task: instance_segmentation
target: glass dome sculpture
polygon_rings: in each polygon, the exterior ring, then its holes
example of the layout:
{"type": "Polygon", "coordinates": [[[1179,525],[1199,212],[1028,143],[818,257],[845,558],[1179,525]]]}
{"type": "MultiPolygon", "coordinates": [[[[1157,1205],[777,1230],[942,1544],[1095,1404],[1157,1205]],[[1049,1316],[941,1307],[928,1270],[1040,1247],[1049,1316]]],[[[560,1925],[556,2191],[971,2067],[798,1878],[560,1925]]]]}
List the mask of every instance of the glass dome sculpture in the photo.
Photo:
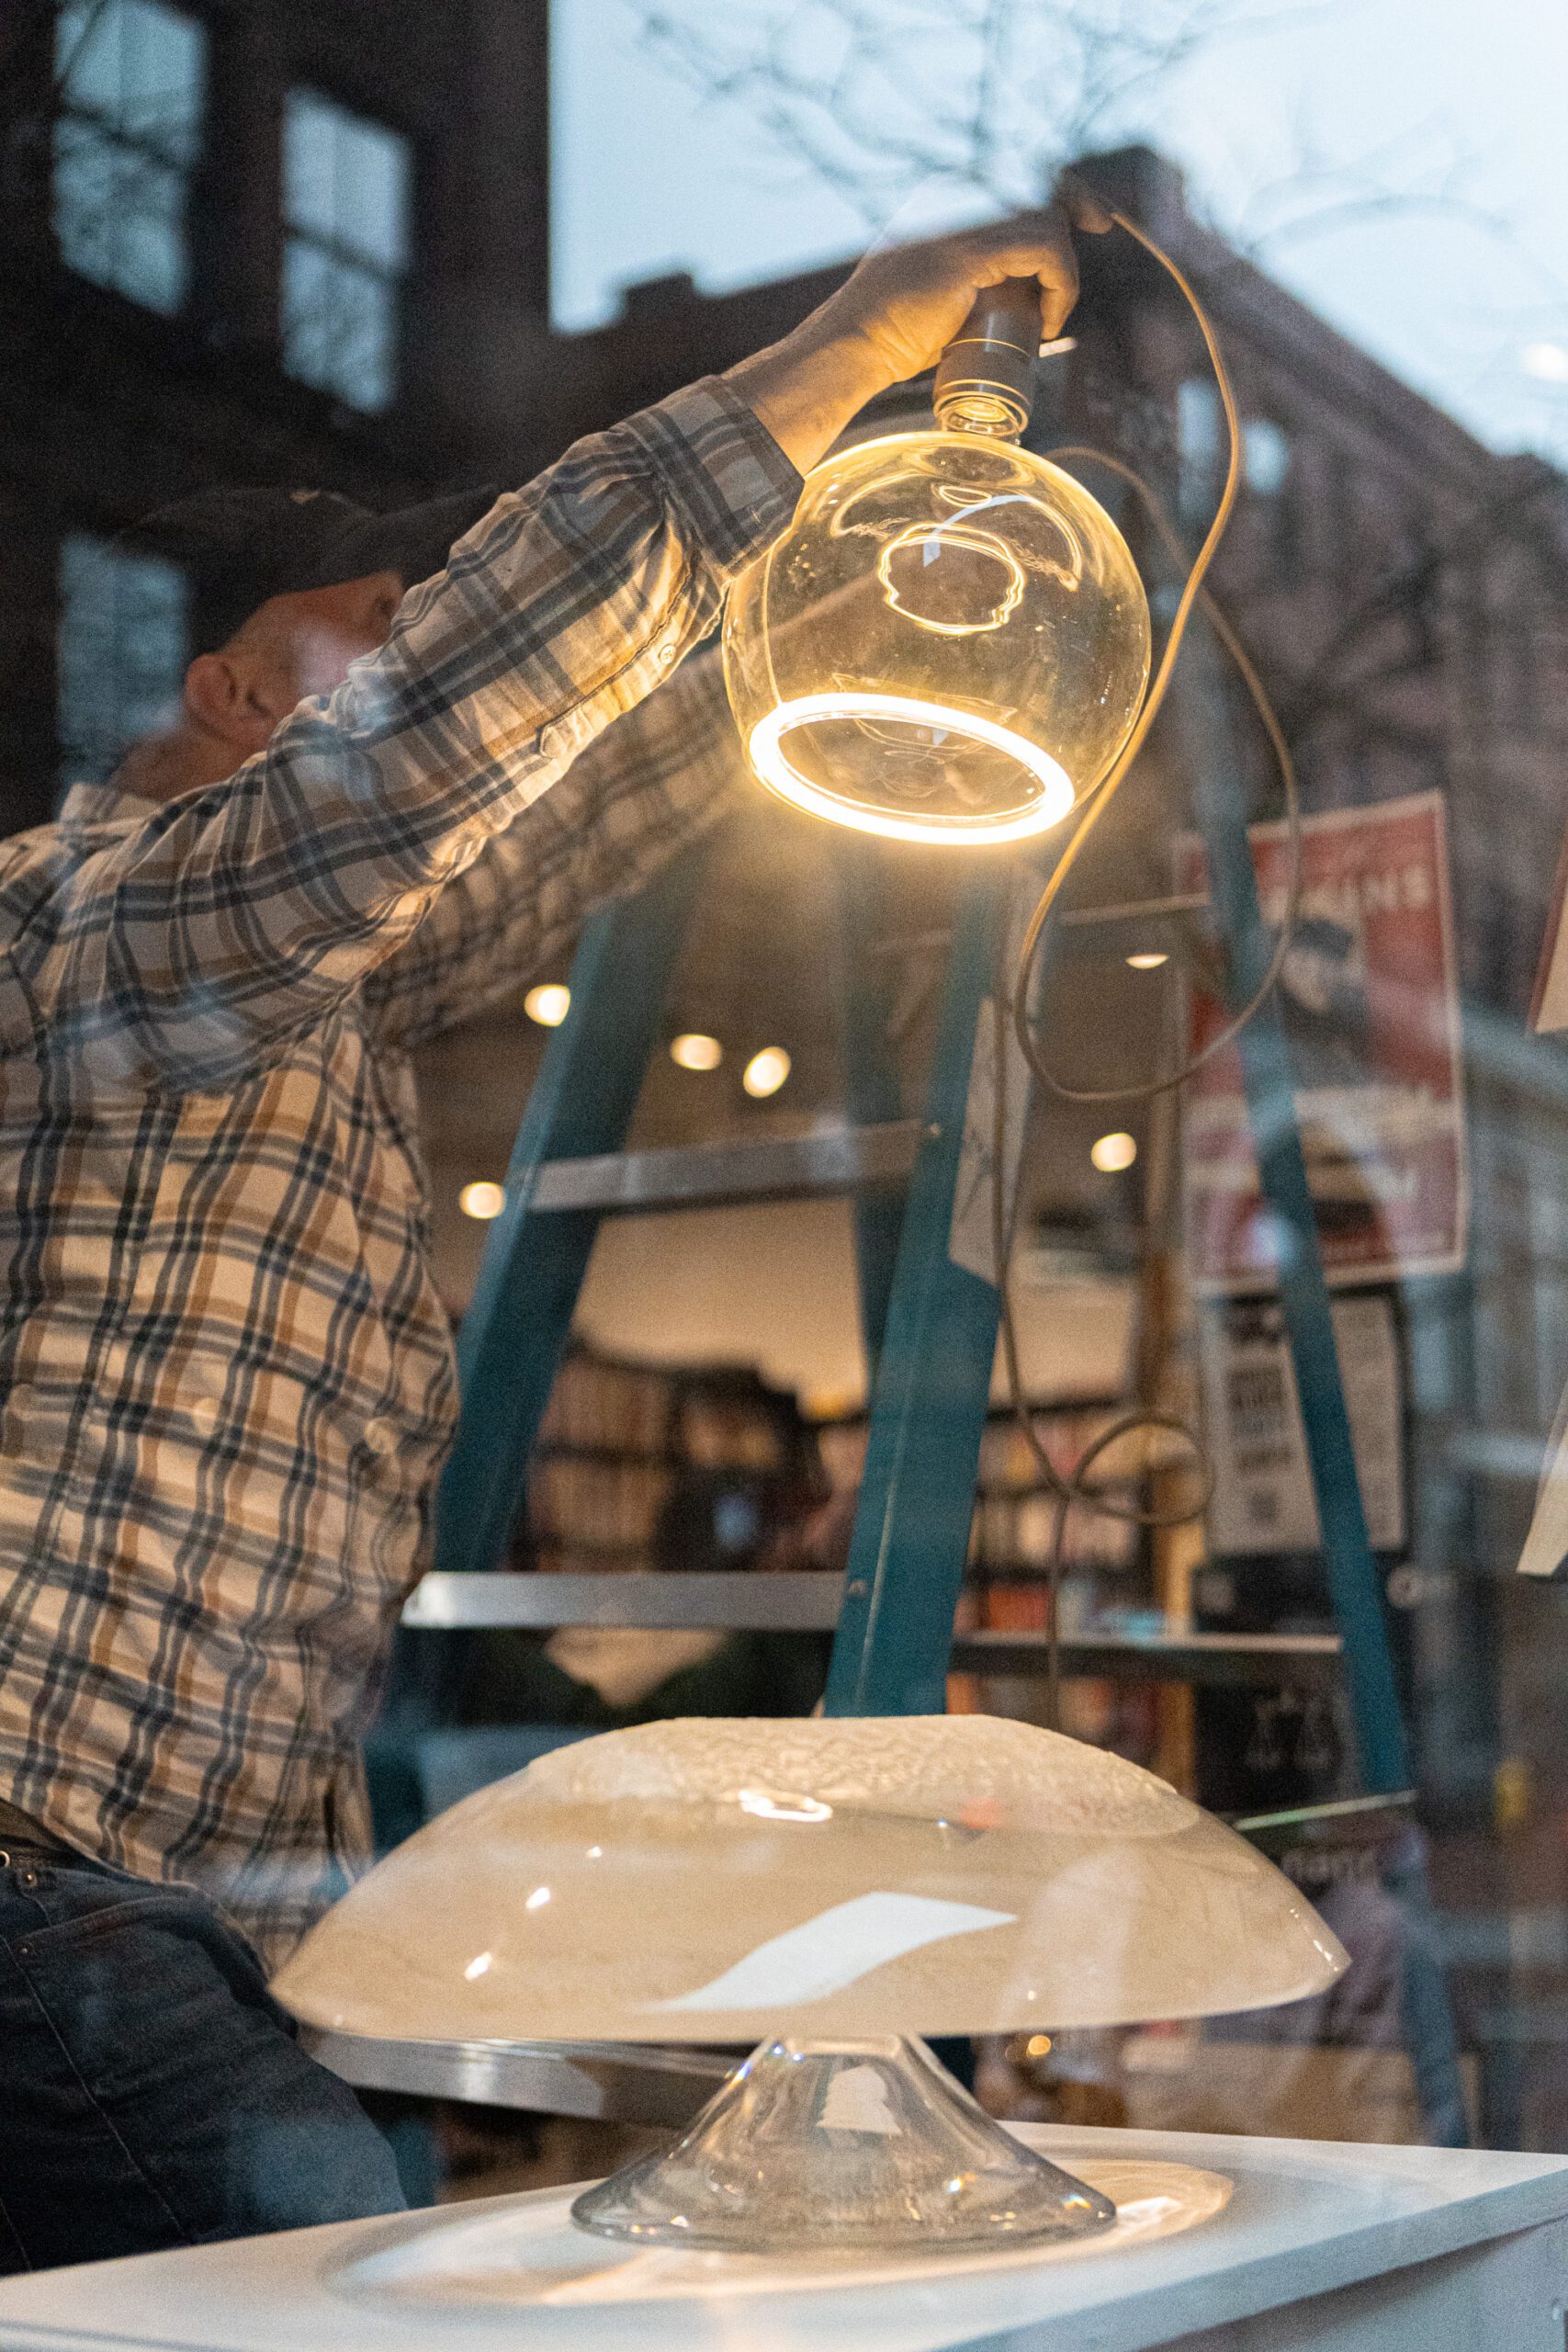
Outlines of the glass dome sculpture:
{"type": "Polygon", "coordinates": [[[584,2227],[626,2240],[733,2249],[964,2246],[1073,2236],[1111,2225],[1114,2209],[996,2125],[911,2038],[1135,2023],[1269,2006],[1321,1991],[1346,1964],[1341,1948],[1292,1884],[1252,1847],[1150,1774],[1115,1756],[1015,1721],[959,1716],[790,1721],[684,1720],[606,1734],[556,1751],[460,1804],[390,1853],[314,1928],[275,1981],[276,1996],[307,2025],[378,2038],[476,2042],[553,2040],[762,2043],[668,2154],[644,2160],[582,2195],[573,2211],[584,2227]]]}
{"type": "Polygon", "coordinates": [[[1148,684],[1151,634],[1145,594],[1127,546],[1105,510],[1067,473],[995,432],[949,429],[885,436],[832,455],[808,476],[792,526],[733,585],[722,638],[728,691],[750,763],[763,785],[800,808],[865,832],[952,844],[1005,843],[1043,831],[1061,820],[1103,776],[1131,733],[1148,684]]]}

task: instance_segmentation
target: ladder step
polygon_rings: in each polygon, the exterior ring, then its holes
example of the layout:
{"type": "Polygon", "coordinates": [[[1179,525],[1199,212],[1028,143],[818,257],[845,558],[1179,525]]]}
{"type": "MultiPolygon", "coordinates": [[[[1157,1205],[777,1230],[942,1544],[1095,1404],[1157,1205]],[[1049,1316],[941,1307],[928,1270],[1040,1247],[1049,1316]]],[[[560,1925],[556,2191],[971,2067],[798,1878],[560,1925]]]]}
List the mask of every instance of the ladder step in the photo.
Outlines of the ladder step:
{"type": "Polygon", "coordinates": [[[833,1571],[608,1572],[429,1572],[404,1605],[402,1623],[421,1629],[523,1627],[543,1631],[570,1626],[633,1627],[644,1629],[832,1631],[838,1623],[843,1578],[833,1571]]]}
{"type": "MultiPolygon", "coordinates": [[[[422,1631],[517,1627],[542,1631],[571,1626],[633,1627],[641,1629],[830,1632],[838,1625],[843,1578],[832,1571],[507,1573],[433,1571],[427,1574],[403,1608],[403,1624],[422,1631]]],[[[1295,1681],[1333,1672],[1342,1652],[1338,1635],[1116,1632],[1065,1637],[1060,1646],[1064,1671],[1076,1676],[1218,1683],[1295,1681]]],[[[977,1631],[954,1636],[953,1669],[984,1674],[1035,1676],[1045,1672],[1049,1645],[1043,1632],[977,1631]]]]}
{"type": "MultiPolygon", "coordinates": [[[[1300,1683],[1334,1674],[1343,1649],[1338,1635],[1281,1635],[1108,1633],[1064,1637],[1059,1649],[1064,1676],[1137,1681],[1177,1681],[1210,1685],[1300,1683]]],[[[954,1635],[953,1669],[982,1675],[1039,1677],[1048,1670],[1049,1644],[1045,1633],[982,1630],[954,1635]]]]}
{"type": "Polygon", "coordinates": [[[1056,954],[1067,961],[1141,954],[1171,956],[1190,941],[1193,917],[1211,913],[1211,899],[1204,893],[1175,895],[1119,904],[1065,910],[1058,918],[1056,954]]]}
{"type": "Polygon", "coordinates": [[[1115,927],[1211,910],[1212,899],[1207,890],[1065,910],[1057,920],[1064,927],[1077,929],[1115,927]]]}
{"type": "Polygon", "coordinates": [[[687,2047],[566,2042],[549,2044],[397,2041],[306,2028],[304,2044],[318,2062],[357,2087],[567,2115],[680,2128],[715,2094],[739,2061],[716,2051],[687,2047]]]}
{"type": "Polygon", "coordinates": [[[816,1196],[832,1196],[901,1183],[913,1169],[925,1130],[923,1121],[909,1119],[827,1131],[806,1136],[648,1150],[547,1161],[537,1171],[530,1207],[541,1211],[594,1211],[604,1214],[648,1212],[816,1196]]]}

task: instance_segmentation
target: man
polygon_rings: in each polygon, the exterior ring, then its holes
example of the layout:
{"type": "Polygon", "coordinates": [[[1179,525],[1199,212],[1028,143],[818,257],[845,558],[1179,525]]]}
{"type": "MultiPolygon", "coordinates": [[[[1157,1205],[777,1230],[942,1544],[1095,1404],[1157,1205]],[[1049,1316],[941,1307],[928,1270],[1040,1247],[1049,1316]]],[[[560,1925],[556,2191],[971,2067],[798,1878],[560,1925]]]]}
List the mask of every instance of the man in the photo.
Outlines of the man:
{"type": "Polygon", "coordinates": [[[1038,275],[1045,334],[1056,334],[1077,292],[1065,221],[1054,214],[875,257],[782,344],[577,447],[423,564],[430,512],[374,526],[336,502],[246,492],[174,518],[220,560],[236,516],[266,548],[256,607],[191,664],[176,724],[132,753],[107,794],[73,793],[59,822],[0,845],[0,2268],[45,2265],[394,2209],[401,2200],[385,2148],[345,2088],[306,2059],[265,1991],[265,1973],[367,1853],[359,1745],[398,1610],[419,1571],[429,1497],[455,1417],[450,1340],[431,1275],[407,1048],[517,986],[599,899],[631,888],[716,808],[736,754],[714,679],[654,695],[714,620],[729,580],[787,524],[806,469],[872,395],[931,364],[984,283],[1038,275]]]}

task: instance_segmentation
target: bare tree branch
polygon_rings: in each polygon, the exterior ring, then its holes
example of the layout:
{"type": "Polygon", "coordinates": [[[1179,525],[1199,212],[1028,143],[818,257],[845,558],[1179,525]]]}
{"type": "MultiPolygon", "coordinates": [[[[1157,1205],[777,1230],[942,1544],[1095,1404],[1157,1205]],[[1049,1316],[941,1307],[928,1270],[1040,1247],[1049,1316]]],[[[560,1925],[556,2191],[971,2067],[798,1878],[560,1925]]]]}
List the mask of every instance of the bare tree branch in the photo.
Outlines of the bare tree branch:
{"type": "Polygon", "coordinates": [[[717,106],[738,108],[780,152],[850,203],[876,232],[927,183],[942,180],[1004,209],[1036,201],[1065,161],[1119,133],[1139,98],[1213,46],[1323,15],[1321,5],[1280,5],[1279,0],[1060,0],[1047,11],[1018,0],[820,0],[808,9],[777,0],[739,6],[723,26],[697,22],[687,5],[649,6],[640,17],[645,40],[665,65],[717,106]]]}
{"type": "MultiPolygon", "coordinates": [[[[696,0],[654,0],[639,13],[644,40],[666,66],[716,107],[739,113],[782,163],[831,190],[876,236],[919,192],[935,184],[1002,211],[1039,200],[1064,163],[1146,125],[1152,101],[1194,63],[1221,48],[1335,17],[1338,0],[735,0],[721,18],[696,0]]],[[[1314,240],[1380,221],[1430,218],[1482,235],[1539,290],[1551,333],[1568,319],[1568,287],[1525,244],[1512,223],[1474,192],[1475,161],[1443,123],[1420,124],[1352,159],[1330,158],[1308,121],[1298,121],[1288,163],[1258,188],[1223,233],[1243,256],[1267,266],[1314,240]]],[[[1497,334],[1517,334],[1517,311],[1497,334]]]]}

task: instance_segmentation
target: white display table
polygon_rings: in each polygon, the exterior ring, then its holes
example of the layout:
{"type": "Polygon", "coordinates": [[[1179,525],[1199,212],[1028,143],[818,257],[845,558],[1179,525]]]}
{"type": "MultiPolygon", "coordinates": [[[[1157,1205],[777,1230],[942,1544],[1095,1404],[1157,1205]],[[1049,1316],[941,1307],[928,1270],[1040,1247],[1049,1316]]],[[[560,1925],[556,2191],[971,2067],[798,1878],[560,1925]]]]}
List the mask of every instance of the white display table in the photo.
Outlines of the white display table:
{"type": "Polygon", "coordinates": [[[555,2191],[0,2280],[0,2345],[6,2352],[95,2352],[130,2346],[197,2352],[513,2352],[524,2343],[543,2352],[937,2352],[982,2345],[993,2352],[1562,2352],[1568,2345],[1568,2158],[1171,2134],[1028,2128],[1021,2134],[1066,2166],[1145,2158],[1228,2174],[1235,2187],[1226,2210],[1183,2234],[1061,2259],[802,2291],[726,2291],[629,2302],[504,2305],[489,2290],[446,2299],[438,2279],[456,2228],[495,2247],[512,2235],[497,2222],[516,2214],[520,2243],[555,2191]]]}

